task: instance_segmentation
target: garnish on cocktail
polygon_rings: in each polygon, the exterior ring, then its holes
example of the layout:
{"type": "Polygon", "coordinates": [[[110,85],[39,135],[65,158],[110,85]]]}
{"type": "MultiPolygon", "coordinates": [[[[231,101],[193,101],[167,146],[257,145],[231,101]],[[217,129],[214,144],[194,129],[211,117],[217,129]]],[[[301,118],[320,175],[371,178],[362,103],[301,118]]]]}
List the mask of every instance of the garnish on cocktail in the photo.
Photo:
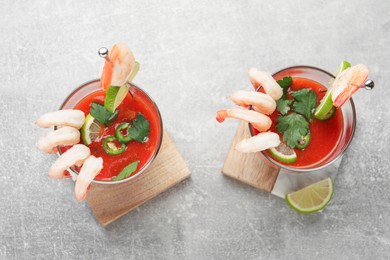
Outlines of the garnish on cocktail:
{"type": "Polygon", "coordinates": [[[260,71],[252,67],[249,71],[249,76],[252,83],[255,87],[262,86],[265,92],[266,93],[262,93],[251,91],[237,91],[229,98],[236,104],[245,108],[252,106],[253,110],[235,108],[231,109],[217,111],[217,115],[216,118],[218,122],[222,122],[227,118],[236,118],[250,123],[259,132],[256,136],[240,141],[235,148],[242,152],[257,152],[278,146],[280,143],[279,135],[272,131],[265,132],[270,129],[272,122],[268,115],[273,113],[276,108],[276,104],[275,100],[279,100],[283,94],[283,90],[273,78],[272,76],[265,72],[260,71]]]}
{"type": "Polygon", "coordinates": [[[332,197],[334,190],[333,180],[330,177],[325,179],[318,182],[312,184],[292,193],[286,194],[285,199],[289,206],[298,212],[306,214],[316,212],[324,208],[330,201],[332,197]]]}
{"type": "Polygon", "coordinates": [[[333,180],[329,178],[313,183],[312,179],[327,175],[338,166],[330,165],[338,159],[353,137],[355,115],[352,101],[342,107],[360,87],[370,89],[375,85],[371,80],[367,80],[368,70],[365,65],[357,65],[352,67],[348,62],[342,62],[336,74],[336,78],[329,83],[329,89],[320,83],[333,76],[328,73],[319,69],[305,66],[298,66],[285,69],[275,74],[275,79],[270,75],[264,76],[264,73],[251,68],[250,73],[251,81],[257,91],[237,91],[230,98],[238,105],[249,109],[247,113],[239,109],[221,110],[217,112],[217,121],[222,122],[225,117],[237,118],[249,122],[252,137],[239,142],[235,148],[242,152],[255,152],[262,151],[263,159],[276,167],[283,169],[283,173],[309,173],[294,180],[291,174],[292,185],[287,185],[281,180],[278,192],[290,192],[293,185],[302,189],[284,195],[285,199],[292,208],[302,213],[309,213],[319,211],[327,205],[333,194],[333,180]],[[275,90],[270,100],[271,87],[275,90]],[[312,184],[303,188],[300,187],[308,183],[312,184]],[[275,87],[275,82],[279,87],[275,87]],[[280,93],[275,95],[275,91],[280,93]]]}
{"type": "Polygon", "coordinates": [[[328,89],[317,82],[309,79],[286,76],[279,80],[275,80],[270,74],[253,69],[249,69],[249,76],[254,88],[260,87],[257,92],[253,91],[237,91],[230,98],[237,105],[250,109],[245,110],[237,108],[217,111],[217,119],[220,123],[227,117],[240,119],[249,122],[254,132],[254,136],[237,144],[236,149],[242,152],[253,152],[264,151],[276,160],[282,163],[297,167],[305,167],[317,163],[328,155],[336,145],[342,132],[343,124],[342,112],[338,109],[360,88],[365,87],[368,74],[368,68],[362,64],[351,67],[349,63],[343,62],[331,87],[328,89]]]}
{"type": "Polygon", "coordinates": [[[75,189],[76,198],[79,202],[85,198],[88,188],[92,180],[109,181],[119,181],[135,174],[147,164],[157,148],[159,136],[157,122],[153,113],[145,100],[147,95],[139,95],[129,92],[130,82],[138,72],[139,64],[135,59],[131,51],[125,44],[120,43],[114,45],[110,51],[104,48],[99,49],[99,55],[106,59],[100,82],[100,89],[85,95],[72,109],[55,111],[44,115],[37,120],[37,125],[41,127],[49,127],[56,126],[55,131],[49,133],[39,141],[38,148],[45,152],[60,152],[60,156],[49,170],[49,177],[58,178],[67,177],[66,169],[73,167],[78,173],[75,189]]]}

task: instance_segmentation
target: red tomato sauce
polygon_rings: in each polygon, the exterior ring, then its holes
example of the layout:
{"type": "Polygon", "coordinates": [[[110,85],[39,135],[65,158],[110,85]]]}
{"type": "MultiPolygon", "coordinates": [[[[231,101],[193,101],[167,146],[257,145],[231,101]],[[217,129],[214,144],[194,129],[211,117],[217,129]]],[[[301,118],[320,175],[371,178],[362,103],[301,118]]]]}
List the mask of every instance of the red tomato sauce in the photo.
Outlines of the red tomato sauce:
{"type": "MultiPolygon", "coordinates": [[[[342,135],[343,124],[343,118],[341,110],[337,109],[334,115],[329,119],[324,121],[318,120],[312,117],[312,122],[309,122],[309,129],[311,136],[310,144],[303,150],[295,148],[297,158],[296,162],[289,164],[281,163],[293,167],[308,167],[324,160],[330,155],[335,148],[342,135]]],[[[309,88],[313,90],[317,96],[317,100],[316,107],[326,93],[327,88],[315,81],[303,78],[293,78],[293,82],[290,87],[290,91],[296,91],[305,88],[309,88]]],[[[281,141],[283,137],[283,134],[278,132],[276,128],[277,123],[276,120],[280,113],[276,110],[270,117],[272,121],[271,131],[279,134],[281,141]]],[[[287,98],[291,99],[292,98],[289,94],[287,98]]],[[[266,152],[269,156],[273,158],[267,151],[266,152]]]]}
{"type": "MultiPolygon", "coordinates": [[[[137,169],[132,175],[133,175],[140,171],[149,161],[157,148],[160,133],[158,130],[158,122],[153,113],[142,99],[127,94],[126,98],[122,102],[117,109],[119,110],[118,117],[107,127],[104,125],[99,137],[88,146],[91,151],[91,155],[103,158],[103,170],[94,178],[97,180],[110,181],[112,177],[116,176],[128,165],[135,161],[139,161],[137,169]],[[150,122],[150,130],[147,142],[141,143],[134,140],[127,143],[125,152],[118,155],[110,155],[105,152],[102,145],[104,138],[115,134],[116,127],[123,122],[129,122],[136,118],[138,113],[143,114],[146,119],[150,122]]],[[[102,104],[104,104],[105,92],[100,90],[90,94],[80,101],[74,108],[82,111],[88,116],[93,101],[102,104]]],[[[60,151],[64,152],[72,146],[62,147],[60,151]]],[[[75,170],[80,170],[77,166],[75,170]]]]}

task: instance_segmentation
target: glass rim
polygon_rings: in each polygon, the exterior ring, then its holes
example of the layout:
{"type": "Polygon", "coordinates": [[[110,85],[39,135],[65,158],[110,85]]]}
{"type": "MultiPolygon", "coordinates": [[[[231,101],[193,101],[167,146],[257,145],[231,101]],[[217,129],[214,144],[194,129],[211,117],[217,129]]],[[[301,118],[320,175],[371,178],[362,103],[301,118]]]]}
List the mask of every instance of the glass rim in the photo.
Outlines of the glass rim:
{"type": "MultiPolygon", "coordinates": [[[[128,83],[132,86],[143,93],[147,98],[149,98],[155,109],[156,109],[158,118],[159,118],[161,131],[160,132],[159,138],[156,149],[148,161],[140,171],[133,175],[127,178],[118,181],[106,180],[107,181],[101,180],[97,180],[93,179],[91,183],[106,184],[118,184],[126,182],[134,179],[146,171],[149,167],[156,157],[161,147],[163,136],[164,131],[163,127],[163,123],[160,111],[157,105],[147,92],[133,83],[128,83]]],[[[65,99],[62,103],[59,109],[61,110],[69,100],[74,95],[80,90],[85,87],[93,83],[99,82],[101,79],[95,79],[86,82],[82,84],[78,87],[73,90],[65,99]]],[[[71,167],[67,169],[77,175],[80,173],[71,167]]],[[[57,155],[59,156],[62,154],[59,146],[57,146],[57,151],[58,149],[57,155]]]]}
{"type": "MultiPolygon", "coordinates": [[[[290,172],[300,173],[304,173],[316,171],[327,167],[332,164],[336,161],[342,156],[343,156],[346,150],[349,146],[353,139],[355,133],[356,127],[356,111],[354,103],[352,97],[348,101],[351,105],[352,111],[353,121],[351,129],[351,134],[349,139],[344,146],[333,159],[324,164],[314,167],[292,167],[281,163],[277,161],[270,156],[264,151],[260,151],[261,155],[262,155],[269,161],[281,169],[284,169],[290,172]]],[[[300,68],[316,70],[326,74],[334,79],[335,77],[334,75],[322,69],[313,66],[303,65],[297,65],[293,66],[287,67],[276,72],[271,75],[273,76],[287,70],[294,69],[298,69],[300,68]]],[[[250,123],[248,123],[249,130],[252,137],[254,136],[253,128],[252,128],[250,123]]],[[[248,108],[251,109],[252,105],[248,108]]],[[[258,91],[258,89],[255,90],[258,91]]]]}

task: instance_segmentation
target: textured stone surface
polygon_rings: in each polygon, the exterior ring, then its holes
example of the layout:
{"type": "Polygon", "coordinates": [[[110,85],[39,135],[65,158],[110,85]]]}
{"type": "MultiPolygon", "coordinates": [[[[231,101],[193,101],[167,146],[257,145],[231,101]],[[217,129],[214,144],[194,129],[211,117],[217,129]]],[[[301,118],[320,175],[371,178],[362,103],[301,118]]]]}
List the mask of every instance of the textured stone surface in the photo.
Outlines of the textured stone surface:
{"type": "Polygon", "coordinates": [[[256,1],[180,1],[176,0],[150,1],[25,1],[3,0],[0,9],[0,107],[1,111],[0,142],[0,259],[57,258],[108,259],[112,258],[145,259],[218,259],[251,258],[386,259],[390,258],[389,109],[390,86],[387,79],[390,72],[390,1],[384,1],[256,1]],[[335,184],[336,188],[332,203],[321,213],[307,216],[299,215],[288,208],[283,200],[222,176],[220,170],[238,123],[232,120],[220,125],[214,119],[216,109],[232,106],[226,97],[235,89],[251,89],[246,73],[249,66],[255,66],[271,72],[290,65],[307,64],[333,71],[343,58],[355,63],[367,63],[377,87],[373,92],[360,91],[354,96],[359,121],[356,135],[345,157],[335,184]],[[86,203],[77,204],[73,196],[73,182],[47,179],[47,170],[57,156],[40,153],[35,147],[36,140],[46,132],[34,126],[33,122],[39,115],[58,108],[65,96],[82,83],[99,76],[102,63],[96,52],[99,47],[108,46],[117,41],[128,42],[141,64],[141,70],[135,81],[150,93],[159,105],[164,119],[164,124],[194,173],[192,178],[140,207],[105,229],[99,226],[86,203]]]}

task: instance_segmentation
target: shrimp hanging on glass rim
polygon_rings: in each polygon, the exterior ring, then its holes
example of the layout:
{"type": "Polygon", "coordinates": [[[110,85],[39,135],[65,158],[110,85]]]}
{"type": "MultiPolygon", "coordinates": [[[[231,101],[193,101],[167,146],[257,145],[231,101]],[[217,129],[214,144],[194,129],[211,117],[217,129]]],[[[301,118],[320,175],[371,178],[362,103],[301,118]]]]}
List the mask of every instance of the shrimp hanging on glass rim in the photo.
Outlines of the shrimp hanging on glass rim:
{"type": "Polygon", "coordinates": [[[227,118],[235,118],[249,123],[261,133],[251,138],[241,140],[236,146],[235,149],[245,153],[262,151],[273,147],[277,147],[280,143],[280,139],[278,134],[271,132],[265,132],[271,127],[272,121],[267,115],[272,114],[276,108],[276,100],[280,99],[283,93],[282,89],[272,76],[265,72],[252,68],[249,71],[249,76],[251,81],[255,88],[262,86],[266,93],[262,93],[254,91],[236,91],[229,97],[235,104],[245,108],[251,106],[253,110],[236,108],[217,111],[216,120],[221,123],[227,118]]]}

